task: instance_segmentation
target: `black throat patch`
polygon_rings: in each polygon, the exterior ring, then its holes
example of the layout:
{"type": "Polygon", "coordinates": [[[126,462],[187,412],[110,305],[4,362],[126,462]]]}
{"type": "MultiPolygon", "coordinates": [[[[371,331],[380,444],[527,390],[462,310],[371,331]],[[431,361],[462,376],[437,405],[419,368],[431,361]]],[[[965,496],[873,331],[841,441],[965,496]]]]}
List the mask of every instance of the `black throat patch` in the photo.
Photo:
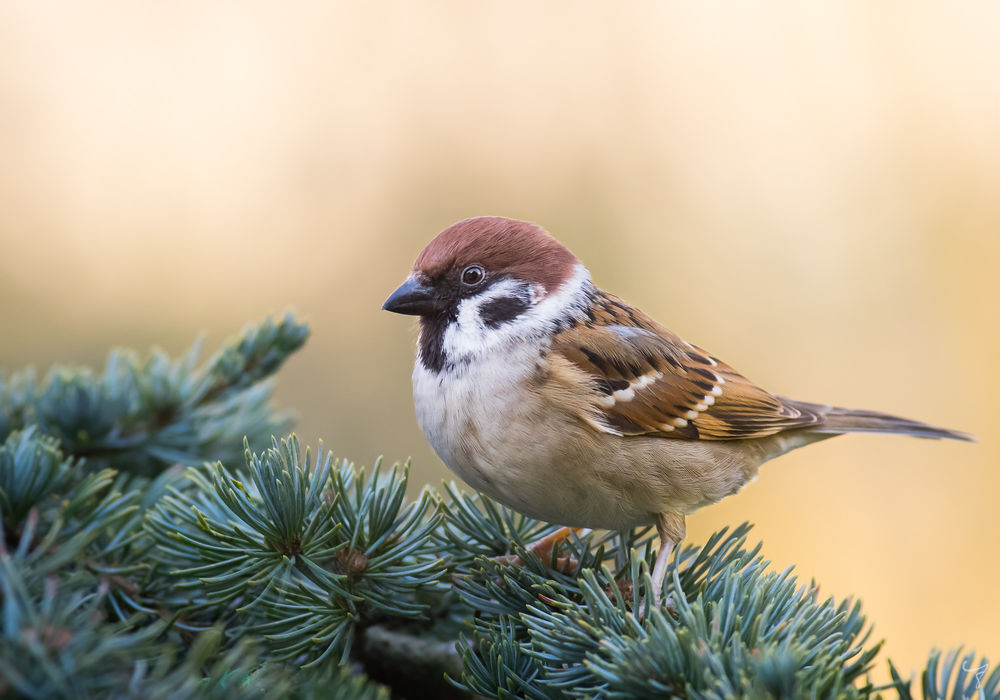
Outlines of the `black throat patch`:
{"type": "Polygon", "coordinates": [[[439,314],[434,316],[420,317],[420,324],[421,328],[419,341],[420,351],[420,360],[427,369],[435,373],[439,373],[444,369],[446,358],[443,347],[444,335],[448,326],[456,317],[452,314],[439,314]]]}

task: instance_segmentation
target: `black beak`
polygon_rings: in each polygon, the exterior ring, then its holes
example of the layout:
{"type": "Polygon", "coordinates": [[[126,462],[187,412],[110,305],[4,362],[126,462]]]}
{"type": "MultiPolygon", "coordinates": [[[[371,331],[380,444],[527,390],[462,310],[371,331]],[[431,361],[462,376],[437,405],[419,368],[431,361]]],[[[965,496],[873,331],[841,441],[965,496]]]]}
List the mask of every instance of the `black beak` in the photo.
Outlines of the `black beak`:
{"type": "Polygon", "coordinates": [[[411,277],[395,290],[383,304],[382,309],[396,313],[421,316],[435,314],[439,309],[439,304],[432,288],[418,282],[415,278],[411,277]]]}

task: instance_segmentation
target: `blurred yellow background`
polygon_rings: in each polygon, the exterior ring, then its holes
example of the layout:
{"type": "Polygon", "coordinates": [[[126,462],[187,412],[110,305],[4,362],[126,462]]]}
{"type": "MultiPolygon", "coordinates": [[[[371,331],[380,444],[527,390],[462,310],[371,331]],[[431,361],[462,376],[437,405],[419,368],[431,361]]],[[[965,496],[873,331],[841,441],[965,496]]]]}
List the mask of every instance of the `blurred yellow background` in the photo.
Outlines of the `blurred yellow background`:
{"type": "Polygon", "coordinates": [[[698,542],[723,525],[752,519],[774,565],[820,581],[824,593],[859,595],[889,654],[907,669],[921,665],[931,646],[973,645],[1000,663],[1000,613],[996,600],[1000,543],[1000,411],[1000,312],[1000,3],[770,3],[766,9],[741,4],[552,2],[294,3],[100,1],[77,3],[13,1],[0,6],[0,366],[76,361],[99,364],[110,344],[182,350],[202,330],[211,348],[246,323],[292,307],[312,323],[313,338],[279,375],[279,399],[300,413],[299,436],[362,462],[413,456],[416,481],[436,483],[447,474],[415,426],[409,383],[416,323],[378,310],[427,239],[457,219],[482,213],[541,222],[586,262],[596,280],[777,393],[810,400],[889,411],[978,434],[975,446],[878,436],[846,436],[772,462],[742,494],[689,518],[689,539],[698,542]]]}

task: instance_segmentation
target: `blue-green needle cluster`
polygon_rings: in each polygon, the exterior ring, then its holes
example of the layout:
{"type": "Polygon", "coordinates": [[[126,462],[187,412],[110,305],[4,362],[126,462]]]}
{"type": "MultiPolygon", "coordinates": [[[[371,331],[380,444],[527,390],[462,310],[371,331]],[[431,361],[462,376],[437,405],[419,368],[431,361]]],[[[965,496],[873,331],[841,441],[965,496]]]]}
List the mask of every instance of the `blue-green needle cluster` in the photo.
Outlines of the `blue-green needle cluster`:
{"type": "Polygon", "coordinates": [[[273,442],[272,447],[259,456],[246,449],[245,470],[233,473],[221,464],[187,471],[187,483],[173,487],[148,516],[145,528],[156,545],[152,554],[163,566],[167,585],[177,592],[170,602],[190,626],[224,623],[232,635],[254,634],[266,640],[277,659],[292,659],[307,666],[320,664],[332,656],[339,662],[349,659],[357,624],[373,618],[420,618],[428,607],[418,594],[439,586],[446,570],[431,537],[441,518],[438,500],[427,490],[414,502],[406,503],[406,469],[394,468],[384,475],[378,463],[369,476],[346,461],[335,463],[331,454],[301,455],[295,437],[273,442]]]}

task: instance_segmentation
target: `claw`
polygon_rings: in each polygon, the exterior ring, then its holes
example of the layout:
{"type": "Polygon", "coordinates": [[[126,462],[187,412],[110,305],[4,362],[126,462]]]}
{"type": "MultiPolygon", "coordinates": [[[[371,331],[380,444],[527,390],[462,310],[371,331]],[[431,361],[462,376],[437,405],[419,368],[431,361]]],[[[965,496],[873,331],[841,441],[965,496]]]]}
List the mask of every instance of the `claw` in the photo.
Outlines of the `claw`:
{"type": "MultiPolygon", "coordinates": [[[[550,534],[530,544],[527,549],[535,554],[545,563],[551,561],[552,551],[556,545],[570,538],[574,532],[578,532],[583,528],[575,528],[563,527],[550,534]]],[[[568,556],[561,556],[556,558],[553,568],[564,573],[571,573],[579,563],[575,558],[568,556]]],[[[512,554],[496,556],[491,559],[499,563],[523,567],[524,563],[519,556],[512,554]]]]}

